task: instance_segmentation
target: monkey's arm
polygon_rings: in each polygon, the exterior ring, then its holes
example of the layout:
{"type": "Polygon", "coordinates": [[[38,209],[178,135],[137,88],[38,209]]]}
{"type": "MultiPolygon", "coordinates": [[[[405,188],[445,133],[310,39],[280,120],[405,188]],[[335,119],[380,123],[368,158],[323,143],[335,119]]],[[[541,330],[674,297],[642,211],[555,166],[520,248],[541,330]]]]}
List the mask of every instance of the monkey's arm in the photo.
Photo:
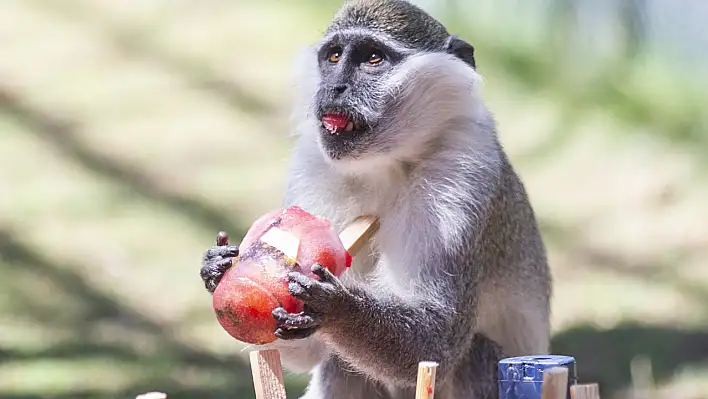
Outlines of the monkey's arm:
{"type": "Polygon", "coordinates": [[[465,276],[448,276],[419,284],[430,284],[433,288],[417,293],[418,301],[361,285],[346,288],[323,267],[316,265],[311,270],[320,277],[320,282],[299,273],[292,273],[290,288],[292,293],[311,307],[311,312],[298,315],[290,315],[281,308],[275,312],[275,317],[286,326],[275,333],[282,339],[298,338],[315,327],[320,331],[323,339],[333,345],[343,358],[373,376],[407,385],[415,385],[418,361],[427,360],[439,362],[438,377],[441,381],[445,380],[447,371],[453,369],[460,358],[468,352],[474,317],[476,284],[471,275],[471,265],[465,272],[465,276]],[[452,295],[442,294],[445,290],[452,295]]]}

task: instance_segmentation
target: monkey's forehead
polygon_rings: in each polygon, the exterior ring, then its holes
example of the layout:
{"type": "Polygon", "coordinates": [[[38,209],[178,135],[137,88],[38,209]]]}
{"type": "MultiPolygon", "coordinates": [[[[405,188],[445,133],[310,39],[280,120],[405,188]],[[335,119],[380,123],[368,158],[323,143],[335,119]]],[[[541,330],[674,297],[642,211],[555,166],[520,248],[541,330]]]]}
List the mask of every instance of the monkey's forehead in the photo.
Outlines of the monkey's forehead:
{"type": "Polygon", "coordinates": [[[354,0],[342,7],[328,28],[327,33],[348,28],[367,28],[373,31],[385,33],[408,47],[426,50],[435,50],[441,48],[449,35],[445,27],[438,21],[416,6],[403,0],[354,0]]]}

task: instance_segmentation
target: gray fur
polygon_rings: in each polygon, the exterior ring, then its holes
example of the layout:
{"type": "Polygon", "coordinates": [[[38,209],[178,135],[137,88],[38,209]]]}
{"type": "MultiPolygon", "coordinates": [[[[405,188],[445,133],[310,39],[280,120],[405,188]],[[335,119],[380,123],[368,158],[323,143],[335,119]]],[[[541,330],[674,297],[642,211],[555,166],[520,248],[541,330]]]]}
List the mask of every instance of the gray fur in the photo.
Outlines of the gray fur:
{"type": "Polygon", "coordinates": [[[375,32],[387,34],[406,46],[423,50],[440,50],[449,35],[445,27],[418,7],[403,0],[360,0],[350,2],[343,7],[334,18],[327,31],[328,33],[354,27],[358,29],[362,27],[375,32]]]}
{"type": "Polygon", "coordinates": [[[317,62],[320,48],[311,49],[303,58],[301,98],[303,102],[294,120],[296,141],[283,205],[296,205],[330,220],[339,230],[362,214],[377,214],[382,224],[376,237],[340,280],[326,276],[319,281],[291,275],[291,292],[313,307],[305,314],[315,333],[301,339],[279,340],[263,347],[280,349],[284,366],[292,371],[313,373],[305,399],[395,399],[412,396],[419,361],[439,361],[436,399],[478,399],[497,398],[495,364],[503,356],[547,353],[549,341],[549,301],[552,286],[544,247],[526,191],[498,141],[495,122],[480,97],[482,80],[469,61],[436,47],[439,40],[447,41],[447,32],[420,10],[401,0],[366,0],[351,2],[339,13],[328,33],[330,37],[346,30],[369,30],[395,44],[403,58],[382,73],[363,75],[371,81],[367,91],[351,91],[342,107],[361,113],[371,113],[376,121],[364,139],[348,141],[346,151],[332,155],[333,138],[323,131],[316,112],[324,75],[317,62]]]}

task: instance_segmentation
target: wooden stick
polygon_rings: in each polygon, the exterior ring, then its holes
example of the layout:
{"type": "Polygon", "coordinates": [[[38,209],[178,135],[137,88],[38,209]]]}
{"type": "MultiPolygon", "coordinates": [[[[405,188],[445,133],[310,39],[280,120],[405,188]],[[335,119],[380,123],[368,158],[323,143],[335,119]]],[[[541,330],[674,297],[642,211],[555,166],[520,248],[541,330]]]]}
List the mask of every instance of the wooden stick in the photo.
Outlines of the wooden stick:
{"type": "Polygon", "coordinates": [[[566,399],[566,397],[568,386],[568,369],[565,367],[555,367],[544,371],[542,389],[542,399],[566,399]]]}
{"type": "Polygon", "coordinates": [[[631,359],[630,365],[630,369],[632,393],[633,398],[638,399],[645,399],[653,396],[654,382],[651,359],[645,355],[638,355],[631,359]]]}
{"type": "MultiPolygon", "coordinates": [[[[344,229],[339,235],[340,240],[347,251],[353,256],[357,254],[365,244],[378,230],[380,226],[378,218],[371,216],[363,216],[358,218],[344,229]]],[[[261,237],[261,241],[279,250],[288,257],[296,262],[300,245],[300,239],[295,235],[285,231],[277,227],[272,227],[261,237]]]]}
{"type": "Polygon", "coordinates": [[[300,238],[277,227],[271,227],[261,238],[260,240],[273,247],[279,250],[293,261],[297,261],[300,244],[300,238]]]}
{"type": "Polygon", "coordinates": [[[380,226],[379,219],[374,216],[361,216],[345,228],[339,235],[340,240],[347,251],[354,257],[361,249],[367,241],[369,241],[378,230],[380,226]]]}
{"type": "Polygon", "coordinates": [[[435,385],[436,371],[439,364],[435,362],[428,362],[424,361],[419,363],[417,379],[416,395],[414,399],[434,399],[435,385]]]}
{"type": "Polygon", "coordinates": [[[570,391],[571,395],[571,399],[600,399],[599,388],[599,384],[583,384],[581,385],[575,385],[571,386],[570,391]]]}
{"type": "Polygon", "coordinates": [[[256,395],[256,399],[286,399],[286,395],[279,351],[274,349],[250,352],[250,361],[255,391],[256,395]]]}

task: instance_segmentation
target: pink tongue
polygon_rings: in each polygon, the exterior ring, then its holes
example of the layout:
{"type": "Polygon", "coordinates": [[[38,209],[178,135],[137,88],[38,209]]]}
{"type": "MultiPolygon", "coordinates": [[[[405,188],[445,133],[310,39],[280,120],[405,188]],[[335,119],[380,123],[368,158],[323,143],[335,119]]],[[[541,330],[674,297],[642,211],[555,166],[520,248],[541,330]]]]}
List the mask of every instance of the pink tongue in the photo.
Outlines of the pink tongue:
{"type": "Polygon", "coordinates": [[[345,129],[350,119],[345,115],[331,114],[330,115],[326,115],[322,118],[322,122],[327,129],[331,131],[341,130],[345,129]]]}

